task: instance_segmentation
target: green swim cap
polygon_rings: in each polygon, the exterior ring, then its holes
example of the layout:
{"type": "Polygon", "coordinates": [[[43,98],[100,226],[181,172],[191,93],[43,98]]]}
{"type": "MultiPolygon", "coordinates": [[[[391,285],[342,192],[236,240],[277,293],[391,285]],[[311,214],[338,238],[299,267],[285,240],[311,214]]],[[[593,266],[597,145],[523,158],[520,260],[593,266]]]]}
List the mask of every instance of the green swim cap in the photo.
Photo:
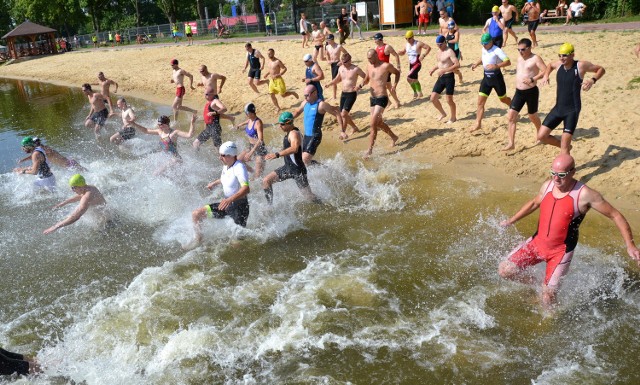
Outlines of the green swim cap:
{"type": "Polygon", "coordinates": [[[86,182],[84,178],[81,174],[75,174],[70,178],[68,183],[70,187],[82,187],[86,186],[86,182]]]}
{"type": "Polygon", "coordinates": [[[488,33],[484,33],[481,37],[481,44],[487,44],[491,42],[492,40],[491,35],[488,33]]]}
{"type": "Polygon", "coordinates": [[[35,142],[33,137],[29,136],[22,138],[21,146],[26,147],[35,147],[35,142]]]}
{"type": "Polygon", "coordinates": [[[294,119],[294,117],[292,113],[287,111],[284,111],[279,117],[279,123],[289,123],[293,121],[294,119]]]}

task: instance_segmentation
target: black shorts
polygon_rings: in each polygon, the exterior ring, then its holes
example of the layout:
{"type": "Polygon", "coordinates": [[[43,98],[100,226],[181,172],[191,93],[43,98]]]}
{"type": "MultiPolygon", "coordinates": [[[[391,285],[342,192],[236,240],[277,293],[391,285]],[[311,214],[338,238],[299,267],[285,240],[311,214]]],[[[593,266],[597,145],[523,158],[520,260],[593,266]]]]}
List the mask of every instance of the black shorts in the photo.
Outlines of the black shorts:
{"type": "Polygon", "coordinates": [[[388,106],[389,100],[388,96],[384,95],[386,96],[374,97],[370,97],[370,107],[379,106],[385,108],[388,106]]]}
{"type": "Polygon", "coordinates": [[[279,181],[283,181],[289,179],[294,179],[299,189],[300,188],[305,188],[309,186],[306,167],[304,165],[301,167],[289,166],[285,164],[285,165],[275,170],[274,171],[278,177],[279,181]]]}
{"type": "Polygon", "coordinates": [[[249,203],[247,198],[242,198],[232,202],[225,210],[219,210],[218,207],[219,203],[213,203],[206,206],[208,217],[213,218],[220,219],[229,216],[233,219],[236,224],[241,226],[246,227],[247,220],[249,215],[249,203]]]}
{"type": "Polygon", "coordinates": [[[92,114],[90,119],[95,123],[100,126],[103,126],[109,114],[108,108],[104,107],[106,108],[100,111],[96,112],[92,114]]]}
{"type": "Polygon", "coordinates": [[[553,130],[562,122],[564,122],[563,132],[573,135],[576,128],[579,117],[580,110],[572,110],[560,113],[557,108],[558,107],[554,107],[545,118],[542,125],[547,127],[553,130]]]}
{"type": "Polygon", "coordinates": [[[221,134],[222,129],[219,122],[219,119],[215,119],[213,123],[207,124],[204,130],[199,134],[197,138],[199,142],[203,143],[213,137],[213,142],[216,147],[220,147],[222,143],[221,134]]]}
{"type": "Polygon", "coordinates": [[[335,63],[331,63],[331,67],[332,81],[338,74],[339,69],[339,65],[337,62],[335,63]]]}
{"type": "Polygon", "coordinates": [[[532,21],[528,21],[528,30],[529,32],[536,31],[539,25],[540,21],[539,18],[538,20],[532,21]]]}
{"type": "Polygon", "coordinates": [[[493,44],[499,48],[501,48],[503,44],[503,37],[501,34],[500,36],[494,37],[492,37],[492,40],[493,44]]]}
{"type": "Polygon", "coordinates": [[[537,86],[533,87],[533,88],[524,90],[516,89],[510,108],[518,112],[521,111],[525,103],[526,103],[528,110],[528,114],[533,114],[538,112],[539,94],[539,90],[537,86]]]}
{"type": "Polygon", "coordinates": [[[351,110],[357,98],[357,93],[358,92],[355,91],[351,92],[342,92],[340,99],[340,102],[339,107],[340,111],[344,110],[348,112],[351,110]]]}
{"type": "Polygon", "coordinates": [[[261,70],[259,69],[255,69],[251,68],[248,73],[248,77],[250,78],[257,79],[259,80],[261,76],[261,70]]]}
{"type": "Polygon", "coordinates": [[[322,45],[316,45],[314,46],[316,51],[320,51],[320,50],[322,47],[322,45]]]}
{"type": "Polygon", "coordinates": [[[124,128],[118,132],[120,136],[123,140],[127,140],[132,139],[135,135],[135,128],[133,127],[126,127],[124,128]]]}
{"type": "Polygon", "coordinates": [[[439,77],[433,87],[432,92],[434,93],[441,94],[443,90],[446,90],[445,95],[453,95],[455,86],[455,78],[454,73],[446,73],[439,77]]]}
{"type": "Polygon", "coordinates": [[[312,155],[316,155],[315,154],[322,140],[322,134],[320,133],[321,134],[317,134],[310,136],[304,135],[303,140],[303,151],[312,155]]]}
{"type": "Polygon", "coordinates": [[[502,74],[498,69],[489,76],[487,75],[486,71],[480,86],[479,95],[488,97],[493,89],[495,89],[497,94],[500,99],[506,96],[506,85],[502,74]]]}
{"type": "Polygon", "coordinates": [[[299,33],[303,36],[307,36],[305,35],[308,33],[304,32],[299,33]]]}
{"type": "Polygon", "coordinates": [[[418,79],[418,74],[421,69],[421,63],[418,59],[414,64],[409,64],[409,73],[406,78],[413,79],[418,79]]]}
{"type": "Polygon", "coordinates": [[[186,35],[187,37],[191,37],[194,35],[191,33],[187,33],[186,35]]]}
{"type": "Polygon", "coordinates": [[[507,29],[512,29],[512,26],[515,21],[515,19],[513,16],[512,18],[507,21],[506,20],[505,27],[507,29]]]}

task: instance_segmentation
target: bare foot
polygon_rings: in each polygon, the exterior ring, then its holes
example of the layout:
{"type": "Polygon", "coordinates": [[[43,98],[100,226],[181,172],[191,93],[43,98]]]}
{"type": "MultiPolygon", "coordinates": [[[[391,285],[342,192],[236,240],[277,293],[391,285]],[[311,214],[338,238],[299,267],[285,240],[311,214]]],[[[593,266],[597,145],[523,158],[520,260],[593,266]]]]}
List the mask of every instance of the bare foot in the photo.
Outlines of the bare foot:
{"type": "Polygon", "coordinates": [[[396,134],[393,138],[392,136],[391,146],[389,147],[393,147],[395,146],[397,141],[399,138],[396,134]]]}
{"type": "Polygon", "coordinates": [[[423,98],[423,93],[421,92],[418,93],[418,98],[423,98]]]}
{"type": "Polygon", "coordinates": [[[441,121],[447,117],[447,115],[446,114],[439,116],[437,119],[437,121],[441,121]]]}
{"type": "Polygon", "coordinates": [[[341,132],[339,137],[340,137],[341,140],[345,140],[349,137],[348,136],[346,132],[341,132]]]}
{"type": "Polygon", "coordinates": [[[112,111],[111,111],[108,116],[108,118],[115,115],[116,114],[112,111]]]}
{"type": "Polygon", "coordinates": [[[413,98],[413,100],[416,100],[418,98],[418,94],[416,93],[414,93],[413,98]]]}
{"type": "Polygon", "coordinates": [[[361,132],[362,131],[357,128],[358,127],[353,127],[351,131],[350,135],[354,135],[353,134],[361,132]]]}
{"type": "Polygon", "coordinates": [[[451,124],[457,121],[457,119],[453,118],[451,119],[450,119],[445,123],[450,124],[451,124]]]}
{"type": "Polygon", "coordinates": [[[481,125],[476,124],[476,125],[469,130],[469,132],[473,132],[477,131],[481,129],[481,125]]]}
{"type": "Polygon", "coordinates": [[[503,151],[508,151],[514,149],[515,147],[513,143],[511,143],[506,145],[500,150],[503,151]]]}
{"type": "Polygon", "coordinates": [[[372,149],[367,150],[363,155],[364,160],[365,159],[369,159],[371,157],[372,153],[372,149]]]}

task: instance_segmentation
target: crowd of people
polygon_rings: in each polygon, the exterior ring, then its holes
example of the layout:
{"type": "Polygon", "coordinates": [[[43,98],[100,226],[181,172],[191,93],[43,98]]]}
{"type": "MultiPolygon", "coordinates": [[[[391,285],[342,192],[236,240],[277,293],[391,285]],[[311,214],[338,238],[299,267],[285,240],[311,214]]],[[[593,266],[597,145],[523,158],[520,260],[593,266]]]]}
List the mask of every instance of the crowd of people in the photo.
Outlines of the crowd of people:
{"type": "MultiPolygon", "coordinates": [[[[175,85],[173,119],[176,123],[181,110],[191,114],[189,131],[172,128],[170,116],[158,116],[156,128],[147,128],[137,123],[135,114],[123,97],[117,98],[116,107],[120,112],[121,128],[109,138],[117,146],[141,133],[158,136],[162,150],[168,154],[170,161],[155,172],[160,175],[182,159],[178,151],[178,140],[194,138],[199,112],[183,104],[188,85],[191,91],[203,86],[204,103],[201,114],[204,128],[191,145],[197,149],[211,138],[223,167],[220,177],[207,185],[208,190],[221,184],[225,198],[193,210],[194,239],[185,248],[196,247],[203,239],[201,224],[207,218],[231,217],[236,225],[247,226],[249,215],[250,180],[260,178],[266,201],[272,205],[275,183],[293,179],[305,198],[313,202],[321,202],[308,185],[307,167],[318,165],[314,157],[322,141],[326,113],[334,117],[341,141],[360,131],[350,114],[361,90],[369,87],[369,145],[363,157],[372,157],[378,131],[382,130],[390,139],[391,147],[397,144],[398,136],[383,117],[391,101],[394,108],[403,108],[396,93],[402,75],[401,57],[407,56],[406,80],[416,100],[424,97],[419,73],[429,54],[435,51],[429,75],[436,78],[429,98],[440,115],[439,121],[456,122],[457,109],[454,99],[456,76],[462,82],[460,67],[460,28],[443,8],[440,13],[439,33],[433,41],[435,50],[409,30],[405,35],[406,45],[398,50],[385,42],[382,32],[373,35],[373,44],[366,54],[366,69],[355,65],[345,45],[345,24],[338,23],[341,44],[336,43],[334,33],[323,23],[311,23],[310,43],[303,34],[302,49],[313,46],[313,52],[303,54],[303,95],[289,91],[282,76],[289,69],[271,48],[266,57],[250,43],[245,44],[247,84],[252,92],[261,94],[259,87],[268,85],[268,93],[278,113],[278,124],[284,135],[281,149],[271,153],[264,143],[264,124],[254,104],[249,102],[244,108],[245,120],[237,125],[220,97],[227,78],[223,74],[211,73],[205,64],[199,67],[200,80],[179,65],[178,59],[169,60],[172,71],[170,81],[175,85]],[[231,141],[224,141],[220,119],[229,119],[235,129],[244,129],[249,144],[246,149],[231,141]],[[292,111],[282,111],[276,96],[302,98],[301,104],[292,111]],[[283,165],[264,175],[265,163],[283,157],[283,165]],[[321,60],[328,61],[331,75],[324,76],[321,60]],[[449,108],[448,115],[439,100],[443,91],[449,108]],[[294,121],[302,116],[301,129],[294,121]],[[336,92],[338,84],[341,88],[339,99],[336,92]]],[[[499,266],[499,275],[505,278],[532,282],[525,269],[542,261],[547,264],[543,288],[543,303],[550,306],[554,304],[561,278],[566,274],[578,239],[578,228],[587,211],[592,208],[611,219],[620,231],[630,257],[640,262],[640,252],[634,242],[630,226],[623,215],[594,190],[575,179],[576,165],[570,154],[574,135],[581,109],[580,92],[590,90],[606,73],[602,66],[575,57],[575,47],[569,43],[562,44],[557,51],[558,58],[547,62],[532,50],[536,47],[535,27],[528,38],[517,39],[511,28],[519,13],[507,0],[503,0],[501,7],[495,7],[480,39],[479,59],[472,64],[471,69],[482,68],[483,76],[479,89],[475,124],[469,131],[480,130],[486,101],[493,90],[507,109],[508,136],[504,151],[514,149],[517,117],[525,104],[530,121],[536,128],[539,142],[558,147],[558,155],[552,162],[550,170],[551,179],[543,184],[537,195],[501,225],[508,226],[540,209],[539,230],[510,254],[499,266]],[[542,122],[538,116],[539,86],[547,85],[554,70],[557,87],[556,104],[542,122]],[[510,34],[516,42],[519,55],[516,61],[515,92],[509,98],[502,69],[511,65],[511,60],[503,50],[510,34]],[[561,122],[564,128],[559,138],[550,134],[561,122]]],[[[54,189],[56,180],[50,164],[80,171],[85,169],[75,161],[66,158],[33,136],[22,139],[22,148],[29,156],[19,161],[31,160],[31,166],[15,168],[15,173],[36,175],[36,187],[54,189]]],[[[112,223],[105,198],[96,186],[89,185],[81,174],[74,174],[68,183],[75,195],[55,207],[78,202],[76,209],[64,219],[43,231],[48,234],[75,222],[91,208],[102,212],[105,224],[112,223]]],[[[101,90],[95,91],[88,82],[81,87],[91,107],[84,125],[100,136],[107,120],[116,113],[112,103],[111,86],[117,93],[118,83],[99,72],[97,83],[101,90]]],[[[421,1],[415,9],[421,15],[423,6],[421,1]]],[[[635,51],[640,56],[640,44],[635,51]]]]}

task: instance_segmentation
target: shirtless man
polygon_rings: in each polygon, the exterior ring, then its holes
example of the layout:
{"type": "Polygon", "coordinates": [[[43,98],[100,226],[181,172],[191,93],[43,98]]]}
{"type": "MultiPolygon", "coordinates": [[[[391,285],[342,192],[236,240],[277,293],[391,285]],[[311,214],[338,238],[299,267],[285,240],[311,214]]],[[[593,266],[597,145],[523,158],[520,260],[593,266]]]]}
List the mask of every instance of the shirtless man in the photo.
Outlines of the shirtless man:
{"type": "Polygon", "coordinates": [[[256,85],[260,84],[261,72],[264,68],[265,63],[265,59],[263,55],[256,49],[252,48],[251,43],[246,43],[245,48],[247,52],[247,58],[244,67],[242,71],[243,73],[249,66],[248,79],[248,85],[252,88],[255,93],[259,93],[256,85]]]}
{"type": "MultiPolygon", "coordinates": [[[[392,46],[383,42],[383,35],[380,33],[376,33],[374,36],[374,41],[376,45],[375,50],[378,56],[379,61],[385,62],[389,63],[391,56],[395,56],[397,66],[396,70],[401,74],[400,64],[400,60],[399,56],[392,46]]],[[[400,108],[400,103],[395,88],[391,84],[391,76],[389,75],[386,86],[389,93],[395,102],[395,108],[400,108]]],[[[387,94],[385,91],[385,97],[387,94]]]]}
{"type": "MultiPolygon", "coordinates": [[[[454,23],[455,23],[454,19],[449,16],[446,10],[440,10],[439,13],[439,34],[443,36],[446,36],[448,32],[448,25],[450,21],[454,21],[454,23]]],[[[458,29],[457,22],[456,24],[456,30],[458,29]]]]}
{"type": "Polygon", "coordinates": [[[103,72],[98,72],[98,82],[96,85],[101,85],[101,93],[105,98],[108,103],[109,107],[110,114],[109,112],[109,117],[114,115],[112,103],[110,96],[110,86],[115,85],[114,93],[117,93],[118,87],[118,83],[110,79],[106,78],[103,72]]]}
{"type": "Polygon", "coordinates": [[[186,90],[184,84],[184,77],[186,76],[190,81],[190,86],[191,90],[195,90],[195,87],[193,85],[193,76],[189,73],[183,69],[179,68],[179,63],[177,59],[173,59],[170,64],[172,68],[172,78],[169,83],[176,83],[176,92],[174,101],[172,106],[174,118],[174,122],[177,122],[177,118],[179,110],[188,111],[195,115],[196,110],[190,108],[182,105],[184,94],[185,96],[186,90]]]}
{"type": "Polygon", "coordinates": [[[429,23],[430,15],[432,11],[431,3],[430,5],[426,0],[420,0],[414,8],[415,10],[415,14],[418,18],[418,35],[426,35],[426,31],[428,27],[429,23]]]}
{"type": "Polygon", "coordinates": [[[105,209],[106,201],[101,193],[95,186],[87,185],[83,176],[79,174],[74,174],[69,180],[69,186],[76,195],[54,206],[54,210],[73,202],[80,202],[75,210],[63,220],[43,231],[43,234],[49,234],[58,230],[59,228],[73,224],[78,220],[91,208],[95,208],[101,214],[103,225],[109,225],[110,219],[105,209]]]}
{"type": "Polygon", "coordinates": [[[507,116],[508,120],[508,144],[501,150],[506,151],[514,149],[515,143],[515,135],[518,116],[525,103],[527,104],[528,114],[529,118],[536,128],[536,133],[540,130],[541,122],[538,116],[539,89],[536,84],[537,80],[541,79],[546,71],[546,65],[541,57],[533,53],[531,48],[532,44],[531,40],[524,38],[519,41],[518,48],[520,55],[518,59],[516,70],[516,91],[511,103],[507,116]]]}
{"type": "Polygon", "coordinates": [[[82,91],[87,97],[91,107],[88,115],[85,120],[85,127],[89,128],[93,125],[96,139],[100,137],[100,131],[109,115],[109,112],[105,104],[105,97],[99,93],[93,91],[90,84],[86,83],[82,85],[82,91]]]}
{"type": "Polygon", "coordinates": [[[540,11],[541,13],[540,4],[535,0],[527,0],[527,3],[522,7],[521,14],[528,14],[528,29],[532,42],[532,47],[536,47],[539,45],[537,44],[536,31],[540,22],[540,11]]]}
{"type": "MultiPolygon", "coordinates": [[[[364,79],[366,75],[363,70],[351,62],[351,56],[348,52],[344,52],[341,58],[342,64],[339,69],[338,74],[332,81],[326,84],[326,88],[341,82],[342,90],[339,107],[341,115],[346,127],[348,125],[352,127],[352,134],[360,131],[350,115],[350,112],[357,98],[357,92],[362,88],[361,85],[357,85],[358,77],[362,77],[364,79]]],[[[349,136],[343,132],[341,139],[345,139],[349,136]]]]}
{"type": "Polygon", "coordinates": [[[311,35],[312,43],[315,49],[313,54],[313,58],[314,62],[316,61],[319,53],[321,60],[325,60],[325,50],[324,48],[325,36],[322,30],[318,29],[317,23],[311,23],[312,29],[311,35]]]}
{"type": "Polygon", "coordinates": [[[519,15],[517,9],[513,4],[509,4],[509,0],[502,0],[502,5],[498,8],[502,16],[502,21],[505,27],[503,31],[503,43],[502,47],[506,47],[509,34],[511,34],[516,42],[518,41],[517,37],[512,27],[515,19],[516,24],[519,20],[519,15]]]}
{"type": "MultiPolygon", "coordinates": [[[[213,98],[219,100],[222,106],[226,111],[226,108],[219,98],[219,94],[222,93],[222,89],[227,79],[225,76],[217,73],[209,73],[207,66],[203,64],[200,67],[199,71],[201,75],[201,80],[196,86],[200,87],[209,88],[214,92],[213,98]],[[218,88],[218,81],[220,81],[220,84],[218,88]]],[[[235,121],[235,117],[225,114],[220,114],[220,119],[225,119],[230,120],[233,124],[235,121]]]]}
{"type": "Polygon", "coordinates": [[[121,110],[122,128],[115,134],[110,137],[110,142],[114,144],[119,145],[125,141],[131,139],[135,136],[135,127],[130,123],[135,120],[135,115],[132,108],[128,105],[124,97],[122,97],[117,100],[117,107],[121,110]]]}
{"type": "MultiPolygon", "coordinates": [[[[335,79],[338,74],[338,71],[341,65],[340,59],[342,54],[347,53],[344,46],[337,44],[334,39],[334,35],[331,34],[326,37],[327,43],[326,47],[327,59],[330,63],[331,69],[331,80],[335,79]]],[[[332,87],[333,94],[332,98],[327,100],[336,99],[337,85],[334,83],[332,87]]]]}
{"type": "MultiPolygon", "coordinates": [[[[276,108],[278,113],[280,113],[281,109],[275,95],[279,93],[283,99],[288,96],[292,96],[297,99],[299,98],[298,93],[287,91],[285,82],[282,76],[287,72],[287,68],[281,60],[276,57],[274,49],[270,48],[268,51],[267,67],[269,72],[265,75],[265,79],[269,79],[269,94],[273,103],[276,108]]],[[[267,83],[267,80],[263,81],[267,83]]]]}
{"type": "Polygon", "coordinates": [[[423,97],[421,86],[418,78],[418,74],[421,69],[421,63],[431,50],[430,46],[423,42],[417,41],[414,37],[413,31],[407,31],[405,34],[405,38],[407,42],[405,48],[397,52],[400,56],[407,54],[409,61],[409,72],[406,78],[412,89],[414,94],[414,99],[421,98],[423,97]],[[424,48],[425,52],[421,53],[424,48]]]}
{"type": "Polygon", "coordinates": [[[376,50],[370,49],[367,53],[367,58],[369,63],[366,76],[363,82],[360,86],[360,89],[370,82],[371,92],[370,102],[371,110],[371,128],[369,148],[365,154],[365,159],[372,155],[373,148],[375,144],[378,128],[391,137],[392,142],[391,144],[392,148],[396,144],[398,137],[382,119],[383,113],[388,104],[387,86],[389,77],[393,74],[395,78],[390,90],[394,93],[399,81],[400,71],[387,62],[381,61],[376,50]]]}
{"type": "Polygon", "coordinates": [[[322,33],[326,36],[333,33],[323,20],[319,24],[319,26],[322,31],[322,33]]]}
{"type": "Polygon", "coordinates": [[[438,50],[436,54],[437,64],[429,73],[431,77],[435,71],[438,78],[433,88],[430,99],[434,106],[440,113],[439,122],[447,116],[439,100],[441,92],[445,90],[446,97],[450,110],[450,118],[446,123],[452,123],[457,120],[456,113],[456,105],[453,99],[455,84],[455,78],[454,73],[460,66],[457,56],[454,50],[449,48],[445,36],[439,35],[435,39],[438,50]]]}
{"type": "Polygon", "coordinates": [[[569,154],[571,147],[571,140],[578,121],[581,108],[581,90],[589,91],[605,73],[605,69],[601,66],[584,60],[577,61],[574,57],[574,46],[569,43],[563,43],[558,52],[559,60],[548,64],[540,85],[549,85],[549,76],[553,70],[557,70],[556,84],[557,88],[556,104],[545,118],[538,132],[538,138],[541,142],[555,146],[560,148],[561,153],[569,154]],[[561,122],[565,123],[560,141],[551,135],[551,131],[557,127],[561,122]],[[589,80],[585,78],[588,72],[595,73],[589,80]]]}

